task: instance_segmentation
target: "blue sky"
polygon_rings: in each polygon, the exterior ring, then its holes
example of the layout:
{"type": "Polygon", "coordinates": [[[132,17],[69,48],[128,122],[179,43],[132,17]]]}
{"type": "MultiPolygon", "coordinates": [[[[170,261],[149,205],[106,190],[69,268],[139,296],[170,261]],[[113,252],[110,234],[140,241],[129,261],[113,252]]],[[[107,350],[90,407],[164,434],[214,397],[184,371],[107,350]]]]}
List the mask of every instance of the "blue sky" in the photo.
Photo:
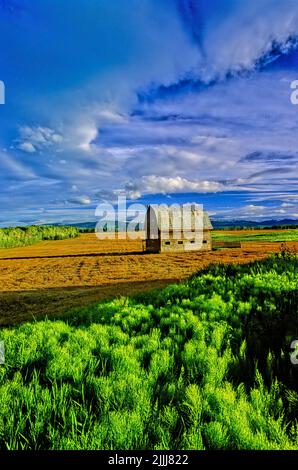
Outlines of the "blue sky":
{"type": "Polygon", "coordinates": [[[298,159],[298,107],[292,105],[290,83],[298,78],[298,4],[296,0],[212,0],[38,0],[0,0],[0,79],[6,84],[6,104],[0,107],[0,225],[95,220],[95,208],[101,201],[115,201],[118,194],[126,194],[131,200],[142,202],[201,202],[214,218],[270,219],[298,218],[297,165],[298,159]]]}

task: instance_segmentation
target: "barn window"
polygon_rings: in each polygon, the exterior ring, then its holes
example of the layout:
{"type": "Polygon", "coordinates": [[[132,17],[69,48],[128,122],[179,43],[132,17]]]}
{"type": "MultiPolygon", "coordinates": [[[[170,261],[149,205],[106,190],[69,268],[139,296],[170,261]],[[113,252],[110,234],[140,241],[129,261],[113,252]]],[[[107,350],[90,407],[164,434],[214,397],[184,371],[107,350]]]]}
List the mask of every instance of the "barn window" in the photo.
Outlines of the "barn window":
{"type": "Polygon", "coordinates": [[[172,243],[168,241],[164,243],[166,244],[164,245],[170,245],[172,243]]]}
{"type": "Polygon", "coordinates": [[[181,245],[183,244],[183,241],[178,241],[178,244],[181,245]]]}
{"type": "Polygon", "coordinates": [[[209,242],[206,240],[204,240],[203,243],[206,244],[209,242]]]}
{"type": "Polygon", "coordinates": [[[189,242],[192,244],[194,244],[196,242],[193,240],[189,242]]]}

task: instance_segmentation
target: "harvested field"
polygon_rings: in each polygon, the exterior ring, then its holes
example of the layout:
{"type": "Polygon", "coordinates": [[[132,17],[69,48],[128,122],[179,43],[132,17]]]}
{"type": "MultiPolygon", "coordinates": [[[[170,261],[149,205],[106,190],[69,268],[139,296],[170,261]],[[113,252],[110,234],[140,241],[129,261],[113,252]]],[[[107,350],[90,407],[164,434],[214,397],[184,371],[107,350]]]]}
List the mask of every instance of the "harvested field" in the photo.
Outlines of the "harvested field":
{"type": "MultiPolygon", "coordinates": [[[[166,284],[183,280],[211,263],[244,263],[258,259],[263,259],[271,253],[280,251],[282,243],[262,242],[244,242],[241,249],[225,249],[208,253],[150,254],[142,253],[142,240],[117,240],[99,241],[94,234],[85,234],[78,238],[70,240],[42,242],[33,246],[4,250],[0,250],[0,325],[12,324],[29,319],[58,315],[70,308],[121,295],[130,295],[160,287],[166,284]]],[[[298,242],[288,242],[286,247],[297,250],[298,242]]]]}

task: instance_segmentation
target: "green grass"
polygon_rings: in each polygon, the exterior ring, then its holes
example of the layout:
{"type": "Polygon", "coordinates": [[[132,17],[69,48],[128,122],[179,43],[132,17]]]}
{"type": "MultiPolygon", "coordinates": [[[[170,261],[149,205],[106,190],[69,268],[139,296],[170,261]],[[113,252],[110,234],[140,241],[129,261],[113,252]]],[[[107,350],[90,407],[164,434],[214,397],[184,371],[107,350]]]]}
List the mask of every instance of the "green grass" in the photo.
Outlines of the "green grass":
{"type": "Polygon", "coordinates": [[[27,227],[6,228],[0,229],[0,248],[8,248],[21,247],[35,244],[43,240],[61,240],[70,238],[74,238],[79,236],[79,230],[73,227],[53,226],[29,226],[27,227]]]}
{"type": "Polygon", "coordinates": [[[298,241],[298,228],[293,230],[286,230],[282,232],[279,231],[266,233],[258,233],[256,232],[240,234],[238,233],[232,234],[223,232],[225,231],[219,232],[214,232],[212,236],[214,241],[228,241],[252,242],[256,241],[269,242],[283,242],[298,241]]]}
{"type": "Polygon", "coordinates": [[[69,313],[66,321],[42,321],[0,331],[0,340],[5,341],[6,363],[0,367],[0,449],[93,449],[126,450],[147,449],[156,450],[223,449],[298,449],[298,372],[291,363],[289,347],[292,338],[298,338],[298,256],[283,253],[268,260],[244,266],[214,266],[183,284],[169,286],[165,289],[133,299],[122,298],[69,313]]]}

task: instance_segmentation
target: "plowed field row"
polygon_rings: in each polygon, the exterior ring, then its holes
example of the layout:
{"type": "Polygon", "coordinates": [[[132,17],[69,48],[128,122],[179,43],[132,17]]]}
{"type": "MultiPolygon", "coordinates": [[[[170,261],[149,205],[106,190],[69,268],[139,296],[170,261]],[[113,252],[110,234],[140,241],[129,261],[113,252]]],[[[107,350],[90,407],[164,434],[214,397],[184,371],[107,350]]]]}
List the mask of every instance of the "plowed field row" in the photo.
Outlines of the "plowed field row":
{"type": "MultiPolygon", "coordinates": [[[[0,324],[7,324],[48,315],[60,314],[68,308],[120,295],[128,295],[162,286],[168,283],[182,280],[212,263],[243,263],[264,258],[271,253],[280,251],[282,243],[251,242],[243,244],[241,249],[227,249],[207,253],[149,254],[142,253],[142,240],[99,241],[94,234],[86,234],[77,239],[60,241],[44,242],[34,246],[0,251],[0,324]]],[[[291,249],[298,249],[298,242],[290,242],[286,245],[291,249]]]]}

